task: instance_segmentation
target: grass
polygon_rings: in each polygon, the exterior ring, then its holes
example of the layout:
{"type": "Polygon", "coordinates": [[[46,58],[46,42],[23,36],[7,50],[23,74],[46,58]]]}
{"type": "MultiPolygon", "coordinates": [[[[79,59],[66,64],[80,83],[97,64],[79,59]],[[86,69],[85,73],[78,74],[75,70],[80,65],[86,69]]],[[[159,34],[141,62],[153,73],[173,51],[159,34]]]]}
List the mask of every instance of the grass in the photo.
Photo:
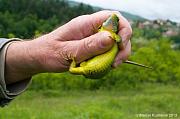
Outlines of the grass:
{"type": "Polygon", "coordinates": [[[155,119],[160,119],[171,118],[169,116],[174,116],[170,119],[176,119],[180,118],[180,87],[177,87],[170,85],[154,84],[152,85],[144,85],[143,88],[127,90],[115,91],[114,90],[110,91],[106,90],[90,91],[56,91],[58,90],[50,91],[27,91],[10,103],[10,105],[0,109],[0,119],[143,119],[147,119],[154,118],[150,114],[154,114],[155,119]]]}

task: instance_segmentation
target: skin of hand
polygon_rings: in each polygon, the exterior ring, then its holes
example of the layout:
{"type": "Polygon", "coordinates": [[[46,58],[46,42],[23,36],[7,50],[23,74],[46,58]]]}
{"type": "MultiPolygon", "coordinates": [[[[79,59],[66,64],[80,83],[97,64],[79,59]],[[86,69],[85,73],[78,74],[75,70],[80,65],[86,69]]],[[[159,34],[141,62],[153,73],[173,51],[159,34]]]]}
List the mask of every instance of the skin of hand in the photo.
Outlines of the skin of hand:
{"type": "Polygon", "coordinates": [[[14,83],[28,78],[35,74],[45,72],[61,72],[68,71],[70,65],[72,61],[72,57],[75,58],[76,62],[79,63],[90,58],[99,54],[105,53],[107,51],[113,46],[114,40],[110,38],[111,34],[108,32],[98,32],[97,34],[98,29],[101,25],[111,14],[115,13],[119,18],[119,34],[122,38],[122,42],[119,46],[120,50],[116,57],[112,67],[116,67],[120,64],[127,59],[131,52],[131,44],[130,40],[132,33],[131,27],[129,23],[119,12],[115,11],[101,11],[88,15],[83,15],[75,18],[70,21],[64,25],[47,34],[33,40],[27,41],[20,41],[14,42],[10,44],[7,50],[6,56],[5,73],[5,80],[7,84],[14,83]]]}

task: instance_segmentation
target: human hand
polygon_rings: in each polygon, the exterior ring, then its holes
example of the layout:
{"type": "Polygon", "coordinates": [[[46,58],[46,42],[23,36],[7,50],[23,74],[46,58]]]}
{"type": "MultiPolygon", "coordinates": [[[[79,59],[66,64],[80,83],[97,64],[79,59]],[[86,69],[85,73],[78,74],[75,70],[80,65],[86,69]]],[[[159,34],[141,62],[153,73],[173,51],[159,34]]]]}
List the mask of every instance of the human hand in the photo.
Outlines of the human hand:
{"type": "MultiPolygon", "coordinates": [[[[79,63],[96,55],[101,54],[109,50],[113,43],[111,39],[106,36],[110,36],[110,34],[108,33],[97,33],[99,26],[101,26],[104,21],[113,13],[117,14],[120,19],[119,28],[120,29],[118,34],[121,36],[123,42],[121,43],[124,43],[119,45],[120,49],[121,49],[117,56],[113,65],[115,67],[116,67],[123,62],[122,61],[127,59],[131,51],[131,46],[130,39],[132,32],[131,26],[130,25],[128,21],[122,16],[121,16],[119,12],[115,11],[102,11],[89,15],[84,15],[76,18],[72,20],[63,26],[50,33],[53,37],[59,41],[70,41],[66,48],[63,49],[68,53],[63,53],[67,56],[63,56],[63,54],[61,51],[62,56],[69,60],[71,61],[72,57],[75,57],[76,61],[79,63]],[[104,42],[104,46],[102,48],[102,46],[104,42]]],[[[69,61],[68,63],[67,62],[69,68],[69,61]]]]}
{"type": "MultiPolygon", "coordinates": [[[[11,78],[6,79],[12,79],[12,76],[10,74],[16,75],[17,79],[23,79],[28,76],[41,72],[60,72],[67,71],[71,62],[73,56],[78,63],[97,55],[101,54],[109,50],[112,46],[114,42],[109,36],[111,35],[107,32],[97,32],[100,25],[113,13],[117,14],[120,19],[119,23],[120,29],[119,33],[118,33],[121,37],[123,42],[119,46],[121,50],[119,52],[117,56],[113,65],[115,67],[122,63],[122,61],[127,59],[129,55],[131,50],[131,46],[130,39],[132,32],[132,30],[127,20],[122,16],[121,16],[119,12],[109,11],[102,11],[89,15],[85,15],[75,18],[66,24],[53,31],[50,33],[31,41],[19,42],[11,44],[8,49],[7,56],[7,71],[6,76],[11,78]],[[18,52],[17,56],[12,56],[13,52],[18,52]],[[23,52],[21,48],[24,48],[23,52]]],[[[16,80],[14,78],[13,82],[16,80]]]]}

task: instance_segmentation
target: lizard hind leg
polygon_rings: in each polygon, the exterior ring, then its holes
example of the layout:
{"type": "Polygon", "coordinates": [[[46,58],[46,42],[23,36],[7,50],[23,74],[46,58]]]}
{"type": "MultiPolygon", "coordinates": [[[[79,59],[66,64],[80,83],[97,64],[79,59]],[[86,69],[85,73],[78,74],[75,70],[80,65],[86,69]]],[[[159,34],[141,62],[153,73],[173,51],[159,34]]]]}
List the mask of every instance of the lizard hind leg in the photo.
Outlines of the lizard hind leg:
{"type": "Polygon", "coordinates": [[[75,68],[76,66],[75,58],[72,58],[72,61],[70,65],[70,68],[75,68]]]}
{"type": "Polygon", "coordinates": [[[73,74],[83,74],[83,70],[84,71],[82,67],[76,67],[76,63],[74,58],[72,58],[72,62],[70,66],[69,71],[73,74]]]}

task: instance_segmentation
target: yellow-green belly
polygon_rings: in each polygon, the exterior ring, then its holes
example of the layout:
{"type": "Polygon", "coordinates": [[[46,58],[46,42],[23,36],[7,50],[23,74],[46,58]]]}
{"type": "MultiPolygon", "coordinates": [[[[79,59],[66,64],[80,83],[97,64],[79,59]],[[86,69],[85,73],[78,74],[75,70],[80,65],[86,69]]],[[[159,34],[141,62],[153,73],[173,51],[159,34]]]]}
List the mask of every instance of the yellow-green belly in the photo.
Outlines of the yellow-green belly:
{"type": "Polygon", "coordinates": [[[82,62],[80,65],[80,67],[72,68],[70,68],[70,72],[76,74],[82,74],[86,77],[88,78],[92,78],[95,79],[103,77],[106,73],[108,73],[111,68],[112,63],[113,63],[115,58],[118,51],[118,48],[117,43],[114,43],[113,47],[111,48],[112,49],[103,54],[96,56],[95,57],[91,59],[86,61],[87,62],[82,62]]]}

